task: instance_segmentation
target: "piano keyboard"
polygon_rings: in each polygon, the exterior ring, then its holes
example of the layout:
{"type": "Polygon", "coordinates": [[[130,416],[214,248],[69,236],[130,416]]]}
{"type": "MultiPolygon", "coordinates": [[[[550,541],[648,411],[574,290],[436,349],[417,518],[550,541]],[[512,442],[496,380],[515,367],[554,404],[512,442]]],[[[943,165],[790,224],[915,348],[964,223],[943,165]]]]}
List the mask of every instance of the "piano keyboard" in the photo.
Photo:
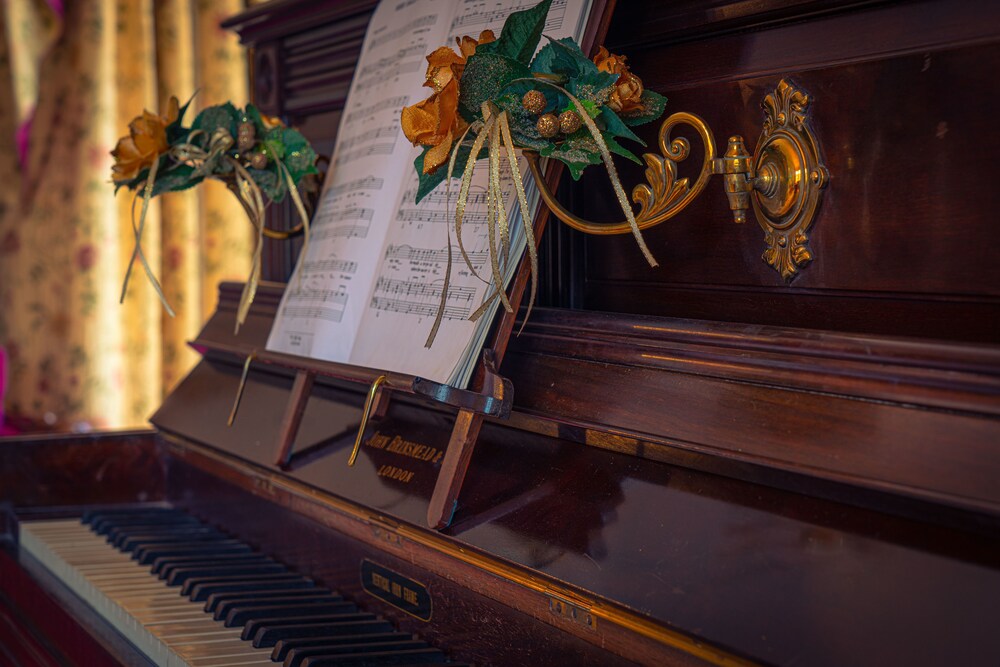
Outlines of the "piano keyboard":
{"type": "Polygon", "coordinates": [[[234,667],[282,664],[288,667],[349,667],[391,665],[424,665],[448,663],[452,667],[465,667],[448,661],[446,654],[413,635],[396,631],[389,621],[358,609],[352,602],[181,511],[168,508],[144,508],[86,513],[82,520],[23,521],[20,525],[20,548],[38,560],[156,664],[171,667],[234,667]]]}

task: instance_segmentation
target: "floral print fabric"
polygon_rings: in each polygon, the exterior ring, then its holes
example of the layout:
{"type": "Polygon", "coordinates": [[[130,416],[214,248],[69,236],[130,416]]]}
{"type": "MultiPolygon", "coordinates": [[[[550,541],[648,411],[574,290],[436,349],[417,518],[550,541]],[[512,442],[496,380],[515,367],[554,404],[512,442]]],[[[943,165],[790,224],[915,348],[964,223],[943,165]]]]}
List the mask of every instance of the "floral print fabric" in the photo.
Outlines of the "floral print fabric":
{"type": "Polygon", "coordinates": [[[241,208],[221,184],[207,183],[192,191],[165,195],[152,201],[142,245],[178,317],[168,317],[141,272],[133,276],[123,305],[118,303],[124,272],[133,250],[132,193],[122,190],[116,197],[110,180],[111,150],[131,119],[144,109],[164,114],[170,94],[185,99],[199,89],[191,110],[231,100],[242,105],[248,98],[246,58],[234,35],[221,30],[219,22],[243,9],[241,0],[77,0],[65,3],[64,16],[43,0],[6,0],[0,7],[0,342],[8,354],[7,412],[68,427],[118,428],[143,425],[166,391],[187,372],[197,357],[185,346],[214,308],[218,281],[246,278],[252,242],[249,225],[241,208]],[[26,160],[19,166],[16,135],[31,117],[26,160]]]}

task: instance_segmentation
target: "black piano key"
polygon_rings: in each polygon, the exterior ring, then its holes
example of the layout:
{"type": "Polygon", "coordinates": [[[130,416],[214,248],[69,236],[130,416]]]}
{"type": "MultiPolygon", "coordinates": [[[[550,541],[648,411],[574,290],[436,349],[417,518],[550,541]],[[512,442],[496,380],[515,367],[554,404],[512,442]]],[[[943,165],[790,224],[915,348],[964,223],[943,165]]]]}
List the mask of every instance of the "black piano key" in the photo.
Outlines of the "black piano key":
{"type": "Polygon", "coordinates": [[[204,545],[208,546],[213,544],[224,543],[232,539],[227,536],[213,530],[213,532],[160,536],[140,535],[125,538],[121,544],[116,546],[122,551],[128,553],[136,552],[140,549],[145,549],[169,546],[180,545],[195,547],[204,545]]]}
{"type": "Polygon", "coordinates": [[[195,517],[179,510],[163,508],[134,508],[118,510],[98,510],[86,512],[82,518],[83,523],[95,527],[104,522],[125,522],[148,521],[193,520],[198,521],[195,517]]]}
{"type": "Polygon", "coordinates": [[[168,585],[182,585],[192,579],[203,579],[207,577],[248,577],[264,575],[290,573],[283,564],[272,562],[242,564],[238,565],[230,564],[208,566],[178,567],[173,570],[167,580],[168,585]]]}
{"type": "Polygon", "coordinates": [[[348,612],[350,613],[311,615],[296,614],[273,618],[251,619],[243,626],[242,639],[248,640],[256,636],[260,631],[274,629],[319,624],[323,623],[334,624],[378,620],[374,614],[365,612],[348,612]]]}
{"type": "Polygon", "coordinates": [[[300,667],[307,658],[330,658],[344,655],[370,653],[384,653],[392,651],[402,651],[431,648],[426,641],[409,638],[388,641],[318,646],[306,648],[293,649],[283,661],[283,667],[300,667]]]}
{"type": "Polygon", "coordinates": [[[186,566],[195,566],[215,564],[240,564],[256,562],[275,562],[263,554],[252,552],[240,552],[229,554],[213,554],[209,555],[201,554],[182,556],[164,557],[155,559],[152,564],[151,572],[164,580],[174,568],[186,566]]]}
{"type": "Polygon", "coordinates": [[[234,577],[236,578],[194,579],[188,580],[182,588],[181,594],[189,597],[194,601],[205,601],[209,595],[215,592],[250,590],[273,590],[281,588],[315,588],[315,583],[306,578],[296,574],[287,574],[285,575],[270,575],[265,579],[234,577]]]}
{"type": "Polygon", "coordinates": [[[175,544],[169,545],[153,545],[136,549],[131,557],[141,564],[150,565],[159,557],[183,555],[200,555],[217,553],[221,554],[232,553],[245,553],[253,551],[249,545],[236,540],[226,540],[225,542],[211,543],[203,543],[196,546],[175,544]]]}
{"type": "Polygon", "coordinates": [[[109,533],[108,541],[119,550],[130,553],[140,546],[151,544],[187,543],[212,541],[229,539],[228,536],[214,529],[202,527],[186,527],[180,530],[151,531],[147,530],[136,531],[122,530],[109,533]]]}
{"type": "Polygon", "coordinates": [[[253,591],[242,591],[238,593],[223,593],[217,596],[210,596],[205,604],[205,611],[211,613],[217,622],[227,618],[234,609],[244,609],[250,607],[285,604],[314,603],[325,603],[343,602],[344,598],[323,588],[316,587],[297,590],[253,591]]]}
{"type": "Polygon", "coordinates": [[[179,529],[195,527],[209,527],[193,517],[181,516],[168,518],[161,518],[139,517],[123,520],[116,518],[107,518],[97,519],[93,527],[96,533],[99,529],[103,535],[116,534],[125,530],[159,530],[172,527],[179,529]]]}
{"type": "Polygon", "coordinates": [[[292,638],[279,640],[275,645],[271,654],[271,660],[277,662],[283,662],[294,649],[303,649],[326,646],[336,646],[348,644],[371,643],[393,641],[402,641],[413,639],[414,635],[401,632],[387,632],[385,633],[374,633],[354,635],[345,635],[337,637],[301,638],[292,638]]]}
{"type": "Polygon", "coordinates": [[[90,524],[93,531],[100,535],[106,535],[113,529],[126,526],[140,526],[153,524],[158,525],[196,525],[201,524],[198,520],[188,516],[166,517],[159,519],[154,519],[139,516],[129,517],[101,516],[95,516],[90,524]]]}
{"type": "Polygon", "coordinates": [[[243,604],[280,599],[291,601],[299,599],[309,599],[323,597],[342,599],[340,596],[323,587],[311,587],[313,588],[289,589],[278,589],[263,591],[245,591],[223,592],[210,595],[206,600],[205,611],[213,614],[216,620],[220,620],[226,617],[230,609],[243,604]]]}
{"type": "Polygon", "coordinates": [[[151,506],[139,508],[134,507],[124,508],[109,508],[89,510],[85,510],[81,518],[81,522],[91,526],[96,517],[103,517],[113,515],[118,515],[122,516],[131,515],[160,516],[172,515],[191,516],[175,508],[169,507],[159,507],[151,506]]]}
{"type": "Polygon", "coordinates": [[[303,667],[376,667],[394,665],[439,664],[445,663],[447,659],[442,651],[432,648],[396,651],[389,651],[377,653],[364,653],[311,657],[307,658],[301,663],[303,667]]]}
{"type": "Polygon", "coordinates": [[[297,615],[343,614],[357,612],[357,607],[352,603],[327,597],[320,597],[300,600],[292,602],[271,603],[256,601],[231,608],[225,617],[224,623],[226,627],[242,626],[253,621],[297,615]]]}
{"type": "Polygon", "coordinates": [[[339,623],[316,623],[303,625],[268,628],[262,628],[253,638],[253,647],[258,648],[266,648],[273,647],[279,640],[296,638],[303,639],[352,635],[367,633],[384,633],[394,631],[392,625],[387,621],[380,619],[375,620],[339,623]]]}

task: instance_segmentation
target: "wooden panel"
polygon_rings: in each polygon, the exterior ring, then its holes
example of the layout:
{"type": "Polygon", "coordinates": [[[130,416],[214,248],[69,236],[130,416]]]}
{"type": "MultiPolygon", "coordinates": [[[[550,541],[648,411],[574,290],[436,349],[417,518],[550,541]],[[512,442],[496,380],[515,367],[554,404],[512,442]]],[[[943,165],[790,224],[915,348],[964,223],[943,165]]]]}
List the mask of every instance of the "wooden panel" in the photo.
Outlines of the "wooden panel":
{"type": "Polygon", "coordinates": [[[154,501],[163,498],[163,474],[151,430],[117,434],[111,433],[59,437],[37,436],[0,439],[0,485],[3,500],[17,505],[40,506],[154,501]]]}
{"type": "MultiPolygon", "coordinates": [[[[586,238],[583,263],[586,267],[583,307],[610,311],[996,343],[1000,321],[1000,272],[989,249],[1000,236],[992,221],[1000,196],[991,183],[990,156],[1000,149],[1000,133],[995,132],[990,83],[1000,57],[1000,11],[994,3],[882,3],[875,7],[839,7],[837,12],[804,21],[758,25],[745,16],[756,31],[720,30],[741,3],[729,3],[680,41],[666,26],[673,10],[663,4],[631,31],[640,8],[626,4],[616,15],[609,40],[625,52],[648,86],[668,95],[668,111],[688,110],[706,118],[721,145],[730,134],[743,134],[751,151],[761,130],[760,99],[784,76],[811,93],[816,129],[832,177],[810,236],[814,260],[789,287],[760,257],[765,242],[751,212],[745,226],[734,225],[718,178],[686,212],[646,236],[661,268],[645,266],[632,238],[586,238]]],[[[597,170],[585,178],[583,211],[599,219],[615,218],[613,198],[597,170]]],[[[627,183],[640,182],[641,169],[624,166],[627,183]]],[[[647,128],[644,136],[652,139],[656,128],[647,128]]]]}
{"type": "Polygon", "coordinates": [[[502,370],[515,382],[515,405],[539,417],[636,438],[653,438],[686,450],[787,470],[1000,515],[1000,497],[995,482],[1000,472],[1000,423],[997,419],[1000,391],[1000,354],[995,347],[933,344],[742,325],[539,311],[510,351],[502,370]]]}

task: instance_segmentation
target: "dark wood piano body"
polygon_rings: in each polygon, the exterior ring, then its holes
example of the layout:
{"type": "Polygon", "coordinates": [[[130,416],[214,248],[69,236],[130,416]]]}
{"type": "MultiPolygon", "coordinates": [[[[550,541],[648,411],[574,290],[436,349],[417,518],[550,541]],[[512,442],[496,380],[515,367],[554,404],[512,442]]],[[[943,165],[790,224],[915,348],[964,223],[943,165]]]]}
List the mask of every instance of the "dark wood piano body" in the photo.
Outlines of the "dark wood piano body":
{"type": "MultiPolygon", "coordinates": [[[[678,109],[702,114],[719,138],[741,132],[752,146],[760,127],[759,99],[784,76],[813,94],[816,126],[832,178],[811,236],[814,260],[790,286],[760,260],[764,239],[753,221],[735,227],[719,184],[713,183],[687,213],[646,234],[662,268],[646,269],[630,238],[585,238],[553,225],[544,243],[546,304],[512,344],[500,370],[515,382],[515,414],[484,426],[451,527],[438,533],[423,526],[436,466],[365,446],[357,470],[344,465],[363,398],[360,386],[319,380],[308,405],[290,471],[273,465],[274,449],[293,376],[272,367],[251,371],[243,406],[232,429],[225,425],[243,359],[211,352],[154,416],[155,432],[19,439],[0,444],[0,496],[11,547],[0,555],[0,658],[53,653],[71,664],[109,664],[130,654],[86,609],[56,610],[59,586],[17,567],[15,542],[19,517],[73,513],[81,507],[167,500],[221,526],[475,664],[915,664],[1000,664],[995,610],[1000,588],[1000,271],[991,251],[1000,236],[993,219],[1000,202],[989,165],[1000,148],[992,76],[1000,62],[1000,13],[985,2],[740,2],[621,2],[606,41],[678,109]],[[428,585],[434,604],[430,623],[412,617],[362,591],[358,569],[365,558],[428,585]],[[415,471],[409,483],[376,475],[383,464],[415,471]]],[[[252,49],[256,102],[301,127],[324,150],[330,149],[372,1],[279,0],[239,16],[235,26],[252,49]]],[[[414,399],[395,399],[369,433],[443,448],[454,412],[414,399]]],[[[262,346],[280,294],[279,284],[264,287],[239,343],[262,346]]],[[[614,213],[597,181],[563,191],[589,218],[614,213]]],[[[201,338],[228,341],[238,288],[224,284],[220,308],[201,338]]],[[[272,243],[267,252],[268,274],[281,281],[290,271],[296,244],[272,243]]],[[[274,224],[287,224],[292,216],[279,210],[274,224]]]]}

